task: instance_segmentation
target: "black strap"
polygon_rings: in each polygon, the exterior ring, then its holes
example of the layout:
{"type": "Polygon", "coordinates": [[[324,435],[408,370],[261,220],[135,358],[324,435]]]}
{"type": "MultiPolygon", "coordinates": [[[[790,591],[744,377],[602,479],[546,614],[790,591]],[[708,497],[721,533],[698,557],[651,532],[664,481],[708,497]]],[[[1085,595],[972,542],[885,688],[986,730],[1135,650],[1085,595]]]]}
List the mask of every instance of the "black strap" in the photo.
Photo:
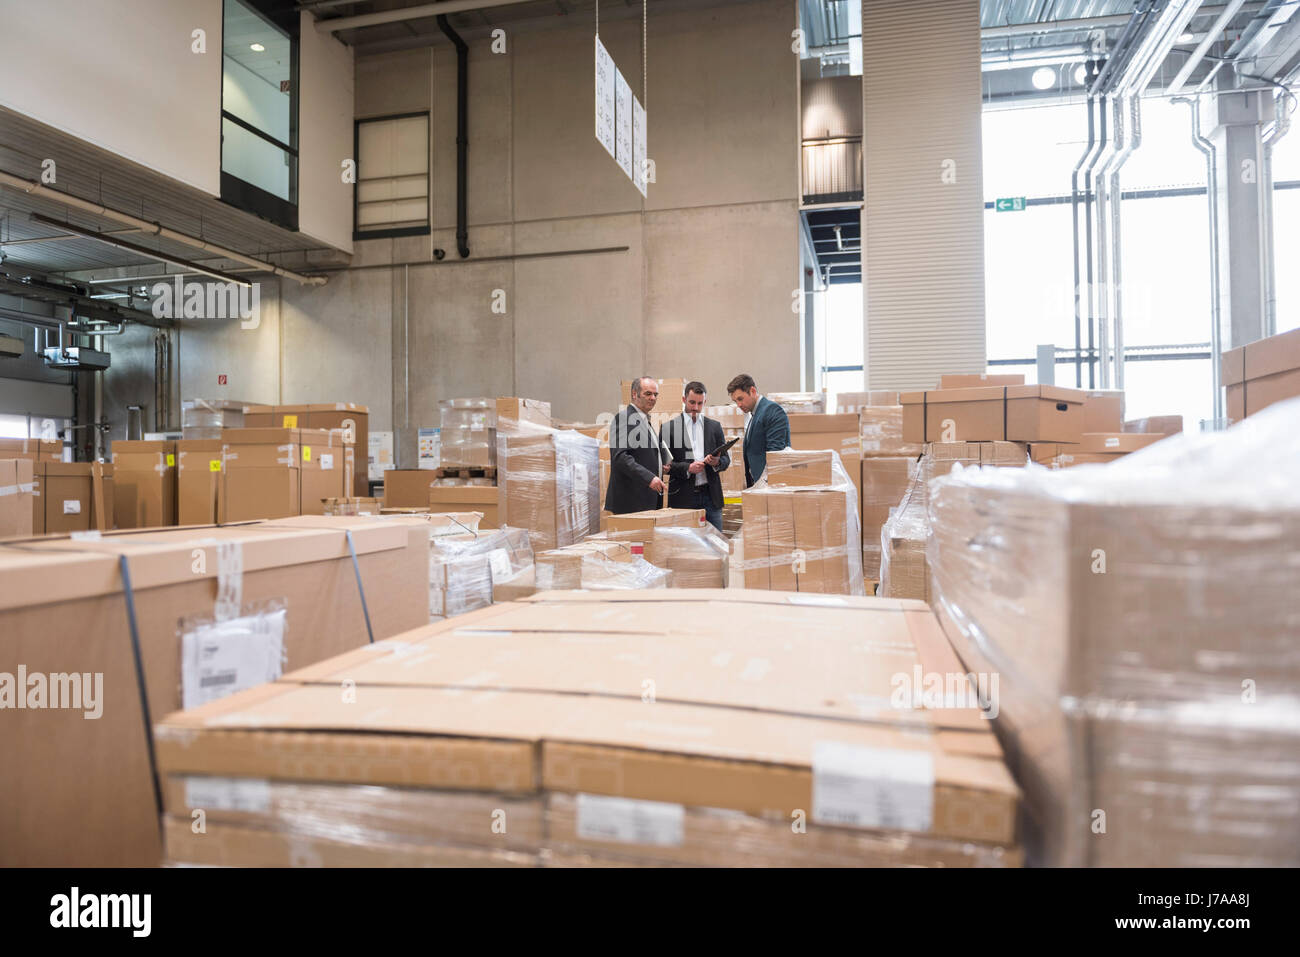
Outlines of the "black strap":
{"type": "Polygon", "coordinates": [[[352,561],[370,644],[374,644],[374,637],[359,566],[351,529],[346,529],[345,533],[352,561]]]}
{"type": "Polygon", "coordinates": [[[1008,387],[1003,386],[1003,433],[1004,431],[1003,440],[1007,441],[1008,425],[1008,387]]]}
{"type": "Polygon", "coordinates": [[[928,391],[923,391],[923,444],[928,443],[928,391]]]}
{"type": "Polygon", "coordinates": [[[123,553],[119,558],[120,571],[123,582],[123,591],[127,615],[146,741],[148,758],[160,837],[164,836],[163,823],[163,804],[159,774],[157,766],[153,728],[148,700],[136,612],[127,556],[123,553]]]}

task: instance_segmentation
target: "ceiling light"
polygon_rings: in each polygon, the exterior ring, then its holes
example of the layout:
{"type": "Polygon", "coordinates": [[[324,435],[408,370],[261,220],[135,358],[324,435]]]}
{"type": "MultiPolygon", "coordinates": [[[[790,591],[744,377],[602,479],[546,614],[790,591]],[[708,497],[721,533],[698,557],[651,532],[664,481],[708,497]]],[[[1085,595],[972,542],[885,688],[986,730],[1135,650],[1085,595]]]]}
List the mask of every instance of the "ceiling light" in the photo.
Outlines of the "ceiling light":
{"type": "Polygon", "coordinates": [[[1084,85],[1086,81],[1086,68],[1083,64],[1079,64],[1076,68],[1073,74],[1074,82],[1078,85],[1084,85]]]}
{"type": "Polygon", "coordinates": [[[1056,71],[1050,67],[1045,66],[1039,68],[1034,71],[1031,77],[1032,86],[1039,90],[1046,90],[1052,87],[1056,82],[1056,71]]]}
{"type": "Polygon", "coordinates": [[[260,43],[255,42],[250,45],[250,49],[255,52],[265,52],[265,47],[260,43]]]}
{"type": "Polygon", "coordinates": [[[1178,37],[1177,42],[1181,44],[1192,43],[1195,39],[1195,35],[1190,32],[1184,32],[1178,37]]]}

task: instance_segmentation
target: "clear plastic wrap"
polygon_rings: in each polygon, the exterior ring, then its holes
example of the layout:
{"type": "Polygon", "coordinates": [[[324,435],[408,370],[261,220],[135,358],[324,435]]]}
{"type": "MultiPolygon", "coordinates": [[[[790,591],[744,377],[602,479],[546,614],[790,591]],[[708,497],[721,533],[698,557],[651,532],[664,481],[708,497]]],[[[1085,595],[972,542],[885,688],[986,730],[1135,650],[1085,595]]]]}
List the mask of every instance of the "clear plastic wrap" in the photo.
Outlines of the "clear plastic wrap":
{"type": "Polygon", "coordinates": [[[645,560],[656,567],[673,573],[669,585],[674,588],[727,588],[729,577],[730,545],[712,527],[658,526],[640,531],[607,531],[591,537],[581,545],[611,544],[630,556],[633,548],[639,546],[645,560]]]}
{"type": "Polygon", "coordinates": [[[494,398],[454,398],[440,401],[440,466],[450,468],[486,468],[496,466],[497,405],[494,398]]]}
{"type": "Polygon", "coordinates": [[[789,414],[824,414],[826,410],[826,394],[822,392],[791,392],[789,393],[765,393],[767,398],[781,407],[789,414]]]}
{"type": "Polygon", "coordinates": [[[908,456],[873,456],[863,458],[861,464],[862,490],[862,524],[864,577],[868,580],[880,579],[881,545],[881,531],[892,511],[900,505],[917,470],[916,458],[908,456]]]}
{"type": "Polygon", "coordinates": [[[245,402],[225,399],[206,399],[195,398],[182,400],[182,435],[184,439],[220,439],[222,428],[240,428],[244,426],[245,402]]]}
{"type": "Polygon", "coordinates": [[[527,530],[504,526],[497,529],[487,529],[464,535],[449,534],[432,536],[430,540],[429,578],[430,582],[430,619],[434,620],[457,615],[493,604],[493,582],[513,580],[524,569],[533,565],[533,554],[527,530]]]}
{"type": "Polygon", "coordinates": [[[501,524],[528,529],[534,551],[554,549],[575,543],[599,529],[600,488],[598,481],[601,474],[598,440],[576,431],[554,429],[528,422],[516,422],[509,431],[502,429],[497,433],[498,489],[498,519],[501,524]]]}
{"type": "Polygon", "coordinates": [[[864,595],[858,491],[835,450],[769,452],[767,470],[757,483],[743,493],[745,540],[744,576],[745,588],[864,595]]]}
{"type": "Polygon", "coordinates": [[[1120,866],[1295,866],[1300,863],[1300,667],[1295,592],[1300,580],[1300,432],[1300,401],[1294,399],[1221,433],[1175,435],[1108,465],[1083,465],[1064,470],[963,470],[932,483],[930,507],[934,608],[967,668],[1001,673],[999,733],[1039,830],[1034,855],[1049,864],[1120,866]]]}
{"type": "Polygon", "coordinates": [[[323,499],[324,515],[335,516],[379,515],[383,499],[377,498],[338,497],[323,499]]]}

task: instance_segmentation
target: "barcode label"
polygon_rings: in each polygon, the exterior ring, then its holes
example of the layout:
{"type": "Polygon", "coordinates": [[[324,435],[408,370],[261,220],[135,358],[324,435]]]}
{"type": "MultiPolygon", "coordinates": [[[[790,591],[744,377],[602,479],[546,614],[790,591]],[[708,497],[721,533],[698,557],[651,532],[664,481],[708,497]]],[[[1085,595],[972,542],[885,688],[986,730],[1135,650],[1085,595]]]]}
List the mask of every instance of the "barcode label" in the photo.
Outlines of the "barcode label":
{"type": "Polygon", "coordinates": [[[580,837],[589,840],[660,846],[681,846],[684,841],[684,807],[680,804],[601,796],[579,793],[577,797],[577,830],[580,837]]]}
{"type": "Polygon", "coordinates": [[[929,832],[933,825],[934,777],[933,757],[929,752],[862,747],[835,742],[815,742],[813,758],[813,819],[822,823],[859,828],[929,832]]]}
{"type": "Polygon", "coordinates": [[[277,679],[283,671],[284,641],[286,610],[282,608],[271,611],[197,624],[181,635],[182,707],[188,709],[248,688],[277,679]]]}

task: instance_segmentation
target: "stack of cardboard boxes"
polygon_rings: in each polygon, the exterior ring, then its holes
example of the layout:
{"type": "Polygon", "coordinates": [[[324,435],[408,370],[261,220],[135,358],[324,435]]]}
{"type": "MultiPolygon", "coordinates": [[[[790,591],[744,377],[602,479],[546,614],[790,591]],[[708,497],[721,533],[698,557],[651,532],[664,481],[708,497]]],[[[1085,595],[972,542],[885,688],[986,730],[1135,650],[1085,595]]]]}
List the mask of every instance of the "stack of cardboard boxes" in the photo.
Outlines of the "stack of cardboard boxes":
{"type": "Polygon", "coordinates": [[[1221,360],[1221,380],[1226,389],[1227,411],[1230,421],[1236,422],[1280,401],[1300,395],[1300,329],[1262,339],[1223,353],[1221,360]]]}
{"type": "Polygon", "coordinates": [[[497,436],[497,505],[499,523],[529,530],[534,551],[543,551],[572,544],[599,530],[600,509],[598,441],[577,431],[553,429],[538,425],[526,430],[500,431],[497,436]]]}
{"type": "Polygon", "coordinates": [[[632,592],[545,592],[527,601],[498,605],[288,674],[273,684],[163,719],[157,737],[168,860],[179,863],[239,865],[750,866],[1012,866],[1022,859],[1014,834],[1019,796],[972,689],[929,611],[917,604],[737,592],[652,590],[632,592]],[[898,677],[947,676],[961,694],[947,707],[925,706],[920,686],[899,699],[898,677]],[[346,679],[368,706],[347,705],[337,689],[346,679]],[[196,808],[205,811],[205,834],[190,828],[196,808]]]}
{"type": "Polygon", "coordinates": [[[346,489],[345,454],[351,447],[344,444],[342,430],[302,428],[260,428],[226,429],[223,434],[221,485],[218,501],[218,520],[223,523],[262,518],[278,518],[302,514],[319,515],[324,514],[324,499],[340,497],[346,489]]]}
{"type": "Polygon", "coordinates": [[[368,480],[369,414],[368,407],[351,403],[318,403],[278,406],[255,405],[245,406],[244,427],[255,428],[340,430],[343,449],[340,466],[344,470],[346,487],[351,491],[342,494],[364,496],[368,495],[368,480]]]}
{"type": "MultiPolygon", "coordinates": [[[[788,416],[791,448],[803,451],[832,450],[836,452],[855,490],[856,506],[860,516],[862,509],[862,500],[860,415],[855,413],[813,414],[795,413],[788,416]]],[[[861,551],[861,540],[850,542],[850,546],[861,551]]]]}
{"type": "Polygon", "coordinates": [[[33,531],[34,507],[34,477],[33,462],[27,459],[7,458],[0,457],[0,539],[15,536],[30,536],[33,531]]]}
{"type": "Polygon", "coordinates": [[[26,707],[4,710],[5,772],[0,779],[0,866],[155,866],[161,858],[147,735],[151,724],[187,700],[239,688],[368,643],[372,629],[376,641],[420,625],[428,618],[428,541],[423,529],[372,520],[308,517],[238,526],[114,533],[91,539],[50,538],[0,544],[0,659],[26,676],[8,690],[26,696],[26,707]]]}
{"type": "Polygon", "coordinates": [[[629,554],[639,554],[652,565],[671,575],[667,586],[677,588],[724,588],[728,586],[730,547],[727,541],[707,524],[693,525],[689,523],[678,525],[661,523],[650,526],[631,527],[605,531],[586,540],[590,542],[604,541],[613,543],[629,554]]]}
{"type": "Polygon", "coordinates": [[[70,463],[38,460],[33,467],[33,531],[36,535],[111,530],[113,526],[114,492],[113,464],[91,463],[70,463]]]}
{"type": "Polygon", "coordinates": [[[251,407],[248,403],[236,400],[195,398],[182,401],[182,438],[188,440],[219,440],[223,429],[245,427],[245,410],[251,407]]]}
{"type": "Polygon", "coordinates": [[[748,588],[858,595],[864,594],[858,512],[858,493],[834,450],[768,452],[765,476],[743,494],[744,522],[744,586],[748,588]]]}
{"type": "Polygon", "coordinates": [[[172,526],[177,524],[177,485],[178,461],[175,441],[137,441],[117,440],[112,443],[111,453],[114,470],[114,496],[113,511],[116,527],[122,529],[172,526]]]}
{"type": "Polygon", "coordinates": [[[949,477],[931,485],[934,609],[970,671],[1001,673],[1001,702],[996,724],[1040,835],[1035,854],[1038,863],[1073,866],[1259,867],[1300,865],[1300,729],[1300,660],[1295,639],[1295,556],[1300,546],[1300,503],[1292,477],[1299,465],[1293,409],[1267,410],[1257,428],[1166,441],[1144,453],[1142,462],[1063,472],[1035,469],[990,477],[971,472],[949,477]]]}

